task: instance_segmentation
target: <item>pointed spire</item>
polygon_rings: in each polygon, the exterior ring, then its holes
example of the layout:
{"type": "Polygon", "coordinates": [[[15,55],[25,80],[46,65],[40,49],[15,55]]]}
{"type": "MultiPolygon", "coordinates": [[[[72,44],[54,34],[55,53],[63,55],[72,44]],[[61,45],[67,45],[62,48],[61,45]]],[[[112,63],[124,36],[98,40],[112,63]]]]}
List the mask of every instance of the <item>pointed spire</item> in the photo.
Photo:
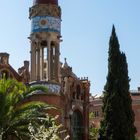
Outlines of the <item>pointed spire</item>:
{"type": "Polygon", "coordinates": [[[64,60],[65,60],[64,65],[64,66],[62,67],[67,68],[69,67],[67,61],[66,57],[64,60]]]}

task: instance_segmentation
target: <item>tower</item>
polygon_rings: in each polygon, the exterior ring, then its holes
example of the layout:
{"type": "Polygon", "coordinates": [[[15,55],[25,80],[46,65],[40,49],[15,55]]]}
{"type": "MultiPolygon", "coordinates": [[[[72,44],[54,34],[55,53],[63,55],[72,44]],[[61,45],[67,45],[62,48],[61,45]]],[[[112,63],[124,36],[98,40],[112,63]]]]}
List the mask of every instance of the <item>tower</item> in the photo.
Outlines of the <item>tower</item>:
{"type": "Polygon", "coordinates": [[[73,73],[72,69],[65,60],[65,64],[60,66],[59,56],[60,54],[60,50],[59,45],[60,47],[61,29],[61,10],[58,4],[58,0],[34,0],[33,6],[29,9],[29,17],[32,21],[32,25],[30,37],[31,45],[31,81],[28,86],[32,86],[40,84],[45,86],[48,88],[49,94],[39,94],[32,99],[35,100],[40,100],[49,104],[53,105],[61,110],[59,113],[60,118],[60,122],[64,127],[67,131],[71,138],[71,140],[75,139],[82,140],[88,140],[88,112],[89,94],[89,90],[90,84],[88,79],[80,79],[73,73]],[[61,78],[59,78],[60,76],[61,74],[61,78]]]}
{"type": "Polygon", "coordinates": [[[0,53],[0,63],[3,64],[9,64],[9,54],[7,53],[0,53]]]}
{"type": "Polygon", "coordinates": [[[31,43],[31,81],[46,81],[59,82],[59,74],[60,70],[59,65],[59,59],[60,51],[59,47],[61,34],[61,10],[59,6],[58,5],[58,0],[34,0],[33,5],[30,9],[29,12],[29,17],[31,20],[31,27],[32,25],[31,31],[30,38],[29,36],[31,43]]]}

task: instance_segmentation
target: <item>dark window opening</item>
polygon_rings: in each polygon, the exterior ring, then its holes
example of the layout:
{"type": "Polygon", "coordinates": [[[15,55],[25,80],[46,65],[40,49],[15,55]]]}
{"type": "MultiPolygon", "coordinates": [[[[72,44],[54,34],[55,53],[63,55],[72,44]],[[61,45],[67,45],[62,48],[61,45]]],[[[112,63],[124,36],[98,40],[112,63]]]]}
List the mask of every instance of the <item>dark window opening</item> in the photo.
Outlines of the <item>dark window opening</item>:
{"type": "Polygon", "coordinates": [[[80,99],[80,94],[81,92],[80,85],[77,85],[76,91],[77,93],[77,97],[75,98],[80,99]]]}
{"type": "Polygon", "coordinates": [[[8,71],[4,70],[1,72],[1,77],[7,79],[11,77],[8,71]]]}
{"type": "Polygon", "coordinates": [[[72,140],[83,140],[84,127],[83,126],[83,117],[81,112],[79,111],[74,111],[73,115],[71,117],[71,134],[72,140]]]}

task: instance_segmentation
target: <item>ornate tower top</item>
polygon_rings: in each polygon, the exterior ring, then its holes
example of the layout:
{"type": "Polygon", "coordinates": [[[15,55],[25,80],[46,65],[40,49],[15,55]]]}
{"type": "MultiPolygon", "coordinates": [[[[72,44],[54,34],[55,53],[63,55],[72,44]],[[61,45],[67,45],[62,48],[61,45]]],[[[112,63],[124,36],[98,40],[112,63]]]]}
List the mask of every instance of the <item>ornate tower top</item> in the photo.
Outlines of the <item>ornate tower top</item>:
{"type": "Polygon", "coordinates": [[[58,5],[58,0],[34,0],[34,4],[29,10],[32,28],[31,29],[30,39],[31,41],[31,81],[47,81],[52,82],[59,83],[60,79],[60,70],[59,59],[60,51],[59,46],[60,48],[61,26],[61,9],[58,5]]]}
{"type": "Polygon", "coordinates": [[[58,5],[58,0],[34,0],[34,5],[39,4],[49,4],[58,5]]]}

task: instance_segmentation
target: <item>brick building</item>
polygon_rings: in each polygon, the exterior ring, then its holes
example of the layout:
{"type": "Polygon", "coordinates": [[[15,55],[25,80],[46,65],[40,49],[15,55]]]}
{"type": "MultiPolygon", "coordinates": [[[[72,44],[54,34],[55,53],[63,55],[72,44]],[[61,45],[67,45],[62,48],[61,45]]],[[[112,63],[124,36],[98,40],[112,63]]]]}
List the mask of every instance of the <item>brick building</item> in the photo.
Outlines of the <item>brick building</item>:
{"type": "Polygon", "coordinates": [[[34,0],[33,5],[29,10],[29,17],[31,21],[31,33],[29,38],[31,45],[31,51],[30,49],[31,58],[30,62],[24,60],[24,66],[18,69],[18,73],[9,63],[9,53],[0,53],[0,78],[2,78],[4,74],[6,78],[13,78],[19,81],[31,86],[38,85],[43,85],[47,87],[49,91],[50,95],[43,93],[39,93],[28,100],[38,100],[43,101],[49,104],[51,104],[61,109],[61,112],[52,112],[52,114],[60,114],[60,121],[68,132],[71,140],[88,140],[88,122],[89,122],[88,118],[89,110],[88,111],[89,105],[89,91],[90,83],[87,78],[78,78],[73,72],[71,67],[67,64],[66,58],[64,64],[61,63],[59,59],[60,53],[60,42],[62,41],[61,36],[61,9],[58,4],[58,0],[34,0]]]}
{"type": "MultiPolygon", "coordinates": [[[[92,123],[96,126],[95,127],[99,128],[100,124],[100,122],[102,119],[102,104],[103,106],[102,100],[103,96],[97,97],[92,97],[91,95],[90,100],[90,112],[93,112],[95,115],[95,117],[92,123]]],[[[135,123],[134,123],[136,127],[137,131],[137,132],[136,136],[139,137],[140,137],[140,88],[137,89],[139,90],[131,91],[130,92],[132,100],[132,108],[134,112],[135,116],[135,123]]]]}

